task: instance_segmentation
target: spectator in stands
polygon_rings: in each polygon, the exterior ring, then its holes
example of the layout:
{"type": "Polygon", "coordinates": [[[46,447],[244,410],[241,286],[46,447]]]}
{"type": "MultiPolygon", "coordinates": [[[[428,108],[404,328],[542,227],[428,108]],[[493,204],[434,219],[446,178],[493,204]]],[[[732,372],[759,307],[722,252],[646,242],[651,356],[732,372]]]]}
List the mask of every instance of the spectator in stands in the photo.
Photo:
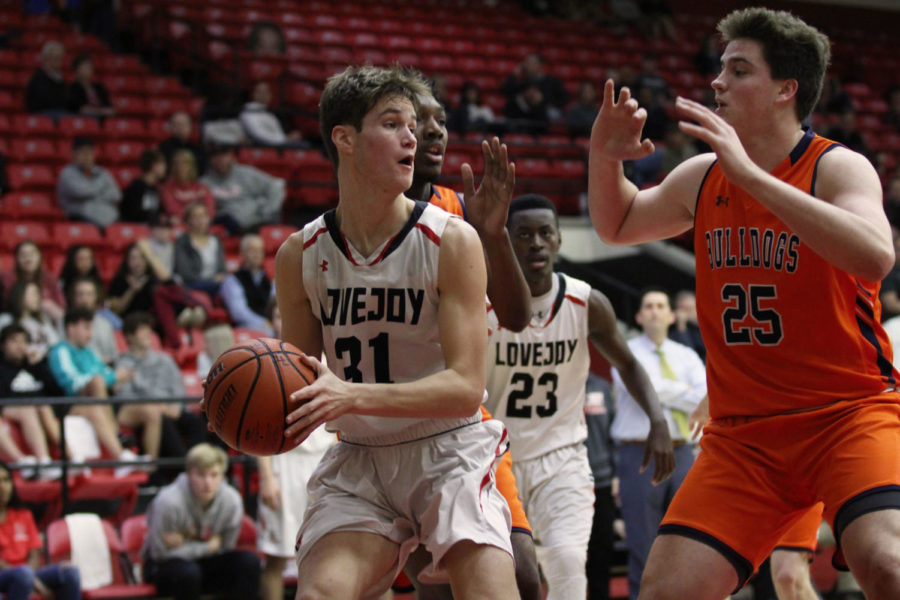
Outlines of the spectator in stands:
{"type": "Polygon", "coordinates": [[[203,203],[195,202],[185,209],[185,219],[188,229],[175,240],[175,255],[174,274],[187,288],[205,292],[213,302],[218,294],[221,283],[227,275],[224,257],[224,250],[221,240],[209,232],[211,220],[207,206],[203,203]]]}
{"type": "Polygon", "coordinates": [[[65,56],[65,47],[57,41],[50,40],[43,45],[40,55],[41,64],[32,76],[27,85],[25,101],[27,111],[34,113],[41,113],[55,118],[66,114],[68,106],[66,85],[63,76],[63,64],[65,56]]]}
{"type": "Polygon", "coordinates": [[[648,38],[652,40],[661,39],[664,37],[673,42],[679,42],[679,36],[673,20],[673,12],[672,8],[667,0],[641,0],[640,6],[644,17],[641,22],[648,38]]]}
{"type": "Polygon", "coordinates": [[[231,234],[253,230],[264,224],[281,222],[281,211],[285,195],[285,180],[273,177],[254,167],[236,162],[234,151],[230,146],[216,146],[211,150],[209,159],[210,167],[199,181],[208,187],[215,199],[216,209],[216,217],[215,222],[224,224],[231,234]]]}
{"type": "Polygon", "coordinates": [[[579,85],[576,100],[568,110],[566,117],[566,123],[570,136],[575,137],[589,137],[595,119],[599,111],[596,89],[592,81],[584,80],[579,85]]]}
{"type": "Polygon", "coordinates": [[[41,310],[54,321],[61,321],[65,310],[65,298],[52,272],[44,268],[42,251],[32,240],[25,240],[16,245],[14,252],[15,265],[12,270],[4,272],[0,276],[5,290],[9,291],[14,283],[18,281],[28,281],[37,283],[41,290],[41,310]]]}
{"type": "Polygon", "coordinates": [[[70,245],[66,252],[66,257],[59,276],[59,283],[66,298],[71,297],[72,287],[75,279],[82,276],[87,276],[95,279],[102,288],[103,286],[103,281],[96,263],[94,250],[91,247],[80,243],[70,245]]]}
{"type": "Polygon", "coordinates": [[[121,199],[121,193],[115,180],[108,170],[96,165],[95,145],[92,139],[85,137],[75,137],[72,147],[72,163],[63,168],[59,176],[57,187],[57,194],[60,206],[68,218],[93,223],[102,229],[119,219],[118,205],[121,199]]]}
{"type": "Polygon", "coordinates": [[[143,151],[140,158],[141,175],[135,178],[123,191],[122,201],[120,206],[121,220],[127,222],[150,224],[162,209],[159,186],[165,178],[167,170],[167,164],[164,156],[159,150],[149,149],[143,151]]]}
{"type": "Polygon", "coordinates": [[[447,77],[441,73],[434,73],[428,78],[431,82],[432,94],[437,101],[446,109],[450,106],[450,97],[447,77]]]}
{"type": "Polygon", "coordinates": [[[265,81],[260,81],[253,86],[249,102],[244,105],[238,117],[248,139],[253,143],[257,145],[280,147],[307,147],[308,144],[301,142],[301,133],[295,129],[286,134],[282,119],[272,110],[272,93],[270,84],[265,81]]]}
{"type": "Polygon", "coordinates": [[[133,312],[148,312],[153,311],[156,287],[159,283],[168,279],[171,273],[153,254],[146,243],[134,242],[126,248],[121,262],[108,288],[108,300],[110,309],[123,319],[133,312]]]}
{"type": "Polygon", "coordinates": [[[816,108],[816,111],[827,115],[838,114],[853,108],[852,100],[849,94],[845,91],[840,77],[833,73],[829,73],[826,77],[823,84],[823,90],[816,108]]]}
{"type": "Polygon", "coordinates": [[[142,551],[146,559],[144,570],[145,578],[156,585],[159,592],[178,600],[193,600],[205,593],[216,593],[227,599],[246,600],[259,597],[260,560],[253,552],[235,549],[243,517],[243,501],[238,491],[223,481],[228,459],[223,449],[204,443],[191,448],[187,455],[186,472],[178,476],[175,482],[163,488],[151,502],[147,511],[148,530],[142,551]]]}
{"type": "Polygon", "coordinates": [[[855,151],[867,157],[871,160],[871,154],[857,126],[857,116],[855,110],[851,108],[847,108],[842,111],[839,116],[837,121],[829,128],[825,132],[824,136],[842,144],[855,151]]]}
{"type": "Polygon", "coordinates": [[[674,297],[674,311],[675,321],[669,332],[669,338],[694,350],[701,359],[705,361],[706,352],[705,345],[701,336],[698,321],[696,303],[696,296],[692,290],[680,290],[674,297]]]}
{"type": "MultiPolygon", "coordinates": [[[[691,138],[683,133],[675,122],[668,120],[663,114],[654,118],[663,120],[662,125],[665,131],[664,142],[653,153],[630,164],[629,177],[638,187],[657,181],[683,161],[699,153],[691,138]]],[[[649,132],[645,123],[644,135],[658,135],[654,132],[660,125],[652,123],[649,132]]],[[[647,96],[650,92],[643,90],[642,95],[647,96]]],[[[655,111],[662,112],[660,107],[655,111]]]]}
{"type": "Polygon", "coordinates": [[[654,53],[648,52],[643,54],[641,61],[641,68],[636,77],[632,91],[636,97],[643,88],[648,88],[652,93],[652,99],[654,103],[663,103],[668,102],[671,98],[672,94],[667,82],[659,70],[659,57],[654,53]]]}
{"type": "Polygon", "coordinates": [[[546,132],[550,123],[550,117],[549,106],[537,84],[529,84],[518,94],[508,99],[504,111],[507,127],[510,132],[523,133],[538,135],[546,132]]]}
{"type": "Polygon", "coordinates": [[[220,294],[227,308],[232,322],[236,327],[249,328],[264,332],[271,336],[273,332],[272,325],[265,315],[265,311],[267,304],[274,294],[274,286],[263,268],[265,255],[263,238],[256,234],[248,234],[242,237],[240,248],[242,263],[239,269],[225,278],[220,289],[220,294]]]}
{"type": "MultiPolygon", "coordinates": [[[[120,385],[133,377],[133,371],[122,368],[114,370],[103,362],[98,354],[90,347],[93,316],[92,311],[81,308],[72,308],[66,312],[65,321],[66,339],[52,348],[49,357],[50,368],[56,380],[67,396],[78,396],[99,399],[97,404],[75,404],[68,413],[87,418],[91,423],[101,446],[112,456],[124,461],[140,462],[142,458],[122,446],[118,436],[119,423],[110,404],[105,402],[110,395],[110,388],[114,393],[120,385]]],[[[120,422],[130,427],[154,426],[152,422],[142,423],[137,420],[133,405],[125,405],[120,410],[120,422]]],[[[116,476],[123,476],[135,470],[136,464],[116,467],[116,476]]],[[[72,459],[81,460],[80,456],[74,455],[72,459]]]]}
{"type": "Polygon", "coordinates": [[[115,329],[121,326],[121,321],[117,315],[103,306],[103,285],[91,276],[79,276],[72,282],[71,293],[67,299],[69,308],[78,308],[89,311],[93,314],[92,323],[92,334],[90,346],[100,357],[105,364],[112,365],[118,355],[118,349],[115,339],[115,329]]]}
{"type": "Polygon", "coordinates": [[[248,50],[254,55],[259,57],[274,56],[280,56],[286,54],[286,46],[283,33],[280,28],[276,23],[269,21],[258,21],[252,25],[248,37],[248,50]]]}
{"type": "Polygon", "coordinates": [[[884,205],[886,213],[891,224],[900,228],[900,169],[897,169],[889,180],[885,186],[884,197],[884,205]]]}
{"type": "Polygon", "coordinates": [[[610,435],[610,427],[615,411],[615,405],[610,382],[590,372],[586,384],[587,389],[584,408],[587,431],[586,447],[594,481],[595,496],[593,520],[586,566],[588,582],[588,597],[592,600],[609,600],[610,568],[613,562],[613,547],[614,543],[613,524],[617,516],[616,500],[618,483],[615,477],[615,446],[610,435]]]}
{"type": "MultiPolygon", "coordinates": [[[[123,330],[129,350],[121,355],[116,366],[129,368],[136,374],[132,379],[120,386],[119,395],[124,397],[169,398],[184,398],[186,393],[181,372],[171,355],[153,350],[153,319],[149,313],[138,311],[128,314],[123,323],[123,330]]],[[[159,456],[185,457],[188,448],[206,440],[206,429],[197,413],[184,410],[185,402],[160,405],[164,420],[159,456]]]]}
{"type": "Polygon", "coordinates": [[[185,221],[185,210],[189,205],[199,202],[204,204],[211,215],[215,214],[215,199],[209,188],[202,181],[198,181],[198,171],[195,155],[189,149],[181,149],[174,153],[171,163],[171,174],[169,178],[160,188],[161,199],[163,211],[170,217],[170,222],[175,226],[185,221]]]}
{"type": "Polygon", "coordinates": [[[892,127],[898,132],[900,132],[900,85],[892,85],[885,94],[885,100],[888,106],[888,108],[884,116],[884,122],[888,125],[892,127]]]}
{"type": "Polygon", "coordinates": [[[663,152],[662,156],[661,173],[663,176],[667,174],[684,161],[700,153],[692,138],[681,131],[677,124],[671,121],[667,121],[667,125],[665,131],[663,152]]]}
{"type": "MultiPolygon", "coordinates": [[[[151,349],[153,332],[151,315],[142,311],[135,311],[124,318],[123,330],[128,346],[128,351],[122,354],[115,363],[116,368],[130,371],[135,375],[119,386],[116,394],[123,397],[152,399],[159,398],[176,398],[186,396],[181,373],[170,355],[151,349]]],[[[176,424],[182,415],[182,403],[148,403],[143,404],[129,404],[127,408],[142,412],[142,421],[149,421],[154,424],[159,423],[159,427],[144,427],[141,436],[141,446],[144,452],[151,457],[183,457],[187,452],[176,424]]],[[[203,425],[197,415],[192,415],[195,419],[194,436],[199,425],[201,439],[194,441],[201,442],[203,425]]]]}
{"type": "Polygon", "coordinates": [[[535,86],[540,93],[539,95],[546,104],[549,118],[553,120],[560,120],[562,116],[569,99],[568,93],[560,79],[544,71],[544,59],[540,54],[531,53],[524,60],[505,81],[500,88],[500,92],[507,97],[507,107],[512,104],[523,105],[521,97],[527,95],[532,98],[524,103],[533,106],[538,103],[533,100],[536,96],[531,90],[535,86]]]}
{"type": "Polygon", "coordinates": [[[713,34],[709,34],[702,39],[697,52],[694,57],[694,64],[699,74],[705,77],[709,77],[717,75],[721,68],[721,50],[718,42],[718,38],[713,34]]]}
{"type": "MultiPolygon", "coordinates": [[[[21,324],[13,323],[0,329],[0,399],[61,396],[62,392],[50,371],[46,357],[33,362],[29,354],[29,333],[21,324]]],[[[60,425],[50,405],[17,405],[3,403],[2,417],[16,423],[21,430],[24,442],[30,452],[27,461],[18,460],[36,466],[36,476],[44,481],[61,477],[61,468],[44,466],[51,461],[49,449],[51,445],[58,446],[60,439],[60,425]]]]}
{"type": "Polygon", "coordinates": [[[446,128],[464,135],[467,131],[484,131],[497,121],[492,109],[483,102],[481,90],[475,82],[467,81],[462,84],[460,95],[460,104],[449,115],[446,128]]]}
{"type": "Polygon", "coordinates": [[[68,95],[68,110],[73,113],[100,118],[113,116],[115,111],[111,104],[108,92],[102,83],[94,81],[94,67],[92,58],[86,52],[77,55],[73,61],[72,66],[74,73],[74,79],[69,88],[68,95]]]}
{"type": "Polygon", "coordinates": [[[81,600],[81,583],[80,572],[75,566],[65,563],[44,564],[43,542],[30,510],[24,507],[18,496],[9,466],[0,462],[0,540],[4,541],[0,549],[0,591],[7,600],[27,600],[36,594],[45,599],[81,600]]]}
{"type": "Polygon", "coordinates": [[[35,282],[23,281],[18,281],[11,288],[8,299],[8,312],[0,314],[0,327],[13,323],[20,325],[29,333],[30,342],[28,352],[30,360],[34,362],[41,360],[46,356],[52,346],[61,340],[59,322],[47,315],[41,308],[41,294],[39,286],[35,282]]]}
{"type": "Polygon", "coordinates": [[[193,153],[198,173],[203,171],[205,167],[205,155],[201,146],[193,141],[193,121],[190,115],[183,111],[176,111],[169,117],[168,128],[171,135],[159,144],[159,149],[165,157],[170,173],[173,166],[173,158],[176,151],[186,149],[193,153]]]}

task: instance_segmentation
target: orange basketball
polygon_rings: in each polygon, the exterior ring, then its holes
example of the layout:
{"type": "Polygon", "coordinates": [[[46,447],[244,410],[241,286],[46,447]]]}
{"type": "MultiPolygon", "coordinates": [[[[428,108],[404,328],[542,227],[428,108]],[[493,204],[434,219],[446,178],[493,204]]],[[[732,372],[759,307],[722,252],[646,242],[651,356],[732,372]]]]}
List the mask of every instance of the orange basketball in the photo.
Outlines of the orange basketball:
{"type": "Polygon", "coordinates": [[[289,395],[311,383],[316,377],[315,373],[299,360],[303,353],[292,344],[272,338],[259,338],[233,346],[221,354],[214,362],[207,377],[204,398],[206,414],[216,433],[231,448],[251,455],[266,456],[278,454],[293,449],[284,437],[286,415],[297,407],[291,405],[289,395]]]}

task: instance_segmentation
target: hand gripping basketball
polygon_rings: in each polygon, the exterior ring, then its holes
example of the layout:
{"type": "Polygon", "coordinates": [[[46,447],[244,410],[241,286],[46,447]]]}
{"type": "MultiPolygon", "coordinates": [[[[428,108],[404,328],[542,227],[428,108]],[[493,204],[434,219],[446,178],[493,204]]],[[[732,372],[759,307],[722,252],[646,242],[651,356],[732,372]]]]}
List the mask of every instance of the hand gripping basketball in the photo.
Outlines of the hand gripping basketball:
{"type": "Polygon", "coordinates": [[[286,415],[297,407],[289,398],[293,392],[314,382],[316,373],[300,360],[304,353],[290,343],[270,338],[259,338],[230,347],[214,361],[207,377],[204,392],[204,405],[208,419],[215,433],[230,447],[244,453],[260,456],[269,456],[288,451],[294,447],[284,436],[286,415]]]}

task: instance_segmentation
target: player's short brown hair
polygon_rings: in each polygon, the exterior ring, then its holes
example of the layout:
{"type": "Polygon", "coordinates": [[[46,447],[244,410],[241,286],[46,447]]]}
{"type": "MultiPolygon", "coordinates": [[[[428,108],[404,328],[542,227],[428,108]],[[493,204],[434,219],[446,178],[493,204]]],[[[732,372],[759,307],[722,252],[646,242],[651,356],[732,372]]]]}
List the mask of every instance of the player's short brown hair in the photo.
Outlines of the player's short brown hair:
{"type": "Polygon", "coordinates": [[[387,97],[397,96],[409,99],[418,111],[418,95],[429,95],[430,90],[423,76],[417,71],[396,66],[385,68],[380,68],[369,66],[350,66],[342,72],[330,77],[321,96],[319,109],[320,115],[320,131],[329,157],[336,168],[338,164],[337,149],[331,138],[334,127],[340,125],[351,125],[359,132],[362,128],[362,122],[365,116],[378,102],[387,97]]]}
{"type": "Polygon", "coordinates": [[[812,112],[821,94],[826,70],[830,61],[830,43],[828,37],[789,12],[756,7],[733,11],[720,21],[717,28],[724,43],[743,38],[753,40],[761,44],[763,56],[770,68],[772,79],[795,79],[798,83],[795,108],[798,119],[802,121],[812,112]]]}

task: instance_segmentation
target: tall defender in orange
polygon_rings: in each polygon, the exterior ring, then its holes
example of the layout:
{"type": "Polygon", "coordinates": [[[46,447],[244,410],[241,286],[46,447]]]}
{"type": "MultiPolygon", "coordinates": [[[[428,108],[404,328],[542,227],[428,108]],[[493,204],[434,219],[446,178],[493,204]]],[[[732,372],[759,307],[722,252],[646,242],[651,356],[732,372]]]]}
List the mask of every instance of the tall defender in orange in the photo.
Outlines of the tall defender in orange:
{"type": "Polygon", "coordinates": [[[820,500],[838,541],[838,563],[845,558],[868,598],[900,598],[900,402],[890,343],[879,324],[878,284],[894,263],[894,253],[878,176],[867,159],[800,126],[819,98],[830,54],[828,38],[791,14],[752,7],[730,13],[717,26],[725,44],[721,72],[712,84],[718,106],[715,111],[679,97],[680,129],[707,143],[714,151],[685,161],[658,186],[640,191],[623,176],[622,161],[651,153],[653,143],[640,137],[646,113],[624,88],[615,101],[612,81],[606,83],[602,107],[593,128],[590,152],[589,194],[592,221],[600,236],[610,243],[627,244],[668,237],[695,227],[698,313],[707,353],[711,418],[700,446],[704,449],[670,507],[652,549],[641,586],[641,598],[717,599],[743,584],[786,531],[820,500]]]}

